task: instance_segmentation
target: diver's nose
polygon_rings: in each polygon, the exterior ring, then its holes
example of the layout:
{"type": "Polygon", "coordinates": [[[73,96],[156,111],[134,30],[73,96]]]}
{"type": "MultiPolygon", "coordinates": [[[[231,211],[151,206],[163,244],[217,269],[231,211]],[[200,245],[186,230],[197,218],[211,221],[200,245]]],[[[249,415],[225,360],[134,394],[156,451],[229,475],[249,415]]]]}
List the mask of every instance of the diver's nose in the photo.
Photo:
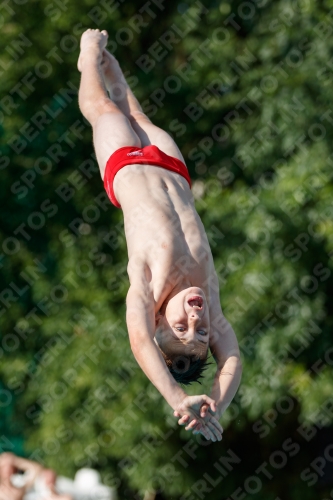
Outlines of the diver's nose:
{"type": "Polygon", "coordinates": [[[191,312],[189,316],[189,318],[192,324],[193,323],[197,323],[200,319],[200,317],[196,314],[193,312],[191,312]]]}

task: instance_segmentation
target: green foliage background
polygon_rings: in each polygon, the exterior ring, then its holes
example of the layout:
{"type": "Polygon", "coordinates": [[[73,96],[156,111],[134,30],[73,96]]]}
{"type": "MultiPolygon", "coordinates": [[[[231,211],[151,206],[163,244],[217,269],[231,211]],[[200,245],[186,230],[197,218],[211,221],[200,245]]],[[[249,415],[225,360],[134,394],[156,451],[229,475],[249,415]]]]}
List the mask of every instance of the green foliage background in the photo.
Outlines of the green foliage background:
{"type": "MultiPolygon", "coordinates": [[[[23,293],[3,297],[1,366],[2,393],[0,426],[3,448],[23,453],[41,461],[65,475],[72,475],[81,466],[97,467],[106,483],[119,487],[120,498],[141,498],[145,490],[152,487],[167,499],[195,498],[227,499],[238,487],[255,500],[329,498],[332,485],[330,463],[312,487],[300,475],[315,457],[321,456],[332,437],[332,347],[332,178],[332,98],[333,2],[280,1],[180,3],[71,1],[66,3],[33,0],[8,3],[1,11],[2,154],[0,158],[2,210],[1,238],[5,243],[2,264],[2,290],[14,283],[23,293]],[[80,34],[86,27],[108,29],[111,48],[127,73],[132,88],[154,122],[173,134],[187,161],[194,184],[197,207],[207,229],[221,283],[221,305],[236,331],[242,349],[244,374],[240,391],[222,420],[225,430],[222,444],[204,444],[177,427],[170,410],[139,370],[130,351],[124,320],[124,299],[127,291],[126,246],[122,231],[122,213],[109,204],[102,209],[96,200],[104,189],[96,168],[88,182],[82,182],[67,202],[59,194],[59,186],[92,155],[91,131],[79,113],[75,91],[80,83],[76,66],[80,34]],[[231,450],[241,459],[209,493],[199,493],[197,482],[209,474],[217,480],[219,476],[214,464],[231,450]],[[178,41],[165,54],[153,44],[172,26],[176,26],[178,41]],[[31,119],[46,108],[57,116],[39,129],[31,119]],[[282,450],[288,464],[273,468],[269,461],[275,450],[282,450]],[[137,62],[142,54],[157,54],[150,72],[137,62]],[[313,440],[306,440],[298,429],[303,422],[314,424],[313,440]],[[256,492],[244,486],[249,476],[258,475],[263,486],[256,492]],[[134,30],[132,17],[141,13],[145,26],[134,30]],[[185,78],[178,69],[187,62],[193,74],[185,78]],[[262,464],[268,462],[269,475],[254,472],[262,464]],[[292,454],[285,441],[297,443],[292,454]],[[70,225],[79,217],[82,225],[70,225]]],[[[207,392],[214,373],[212,366],[201,390],[207,392]]]]}

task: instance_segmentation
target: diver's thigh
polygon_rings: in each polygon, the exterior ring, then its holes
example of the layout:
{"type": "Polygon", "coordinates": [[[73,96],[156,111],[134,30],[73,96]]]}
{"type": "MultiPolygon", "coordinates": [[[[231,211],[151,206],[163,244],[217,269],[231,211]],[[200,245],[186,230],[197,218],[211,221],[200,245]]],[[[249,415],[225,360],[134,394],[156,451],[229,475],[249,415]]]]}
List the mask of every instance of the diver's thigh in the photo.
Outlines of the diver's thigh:
{"type": "Polygon", "coordinates": [[[142,113],[136,113],[134,117],[133,115],[130,119],[132,127],[135,132],[140,139],[142,147],[149,145],[153,145],[157,146],[160,150],[169,155],[179,159],[184,162],[184,159],[177,145],[170,135],[165,131],[159,127],[155,125],[142,113]]]}
{"type": "Polygon", "coordinates": [[[109,112],[101,115],[96,122],[93,129],[93,139],[96,156],[100,168],[102,179],[104,176],[104,172],[106,164],[111,155],[119,148],[127,146],[141,147],[141,142],[138,136],[135,132],[128,118],[120,112],[109,112]]]}

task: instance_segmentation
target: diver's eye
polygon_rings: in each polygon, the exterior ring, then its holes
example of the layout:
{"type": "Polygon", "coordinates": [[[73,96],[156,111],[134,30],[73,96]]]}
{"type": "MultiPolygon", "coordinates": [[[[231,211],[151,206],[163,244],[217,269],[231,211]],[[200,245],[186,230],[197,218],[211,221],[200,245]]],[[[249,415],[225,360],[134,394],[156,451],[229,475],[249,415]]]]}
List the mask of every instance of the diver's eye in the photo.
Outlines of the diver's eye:
{"type": "Polygon", "coordinates": [[[197,330],[197,333],[200,335],[205,335],[208,333],[204,330],[197,330]]]}

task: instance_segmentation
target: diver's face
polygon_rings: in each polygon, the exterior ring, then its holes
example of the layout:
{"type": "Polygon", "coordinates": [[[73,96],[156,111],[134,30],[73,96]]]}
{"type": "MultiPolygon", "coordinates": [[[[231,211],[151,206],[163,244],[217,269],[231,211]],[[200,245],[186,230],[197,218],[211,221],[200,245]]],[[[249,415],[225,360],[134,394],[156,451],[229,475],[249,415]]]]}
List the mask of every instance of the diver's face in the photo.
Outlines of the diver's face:
{"type": "Polygon", "coordinates": [[[204,293],[202,289],[197,287],[190,287],[180,292],[170,299],[165,309],[164,314],[158,321],[158,326],[155,336],[159,344],[162,344],[172,350],[172,344],[176,344],[175,340],[180,340],[184,345],[195,346],[195,350],[199,355],[200,358],[206,356],[209,340],[209,311],[207,301],[204,293]]]}

